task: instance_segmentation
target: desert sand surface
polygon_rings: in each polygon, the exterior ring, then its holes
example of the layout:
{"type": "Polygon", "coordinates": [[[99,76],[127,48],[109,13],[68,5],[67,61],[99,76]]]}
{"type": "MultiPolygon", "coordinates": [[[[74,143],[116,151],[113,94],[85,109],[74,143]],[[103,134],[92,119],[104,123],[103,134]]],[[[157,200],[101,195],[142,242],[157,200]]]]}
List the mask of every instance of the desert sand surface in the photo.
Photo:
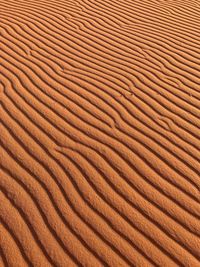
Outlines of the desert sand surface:
{"type": "Polygon", "coordinates": [[[154,266],[169,267],[177,266],[200,267],[200,80],[200,0],[42,0],[0,0],[0,267],[19,267],[29,266],[38,267],[57,266],[62,267],[85,266],[91,267],[110,266],[138,266],[145,267],[154,266]]]}

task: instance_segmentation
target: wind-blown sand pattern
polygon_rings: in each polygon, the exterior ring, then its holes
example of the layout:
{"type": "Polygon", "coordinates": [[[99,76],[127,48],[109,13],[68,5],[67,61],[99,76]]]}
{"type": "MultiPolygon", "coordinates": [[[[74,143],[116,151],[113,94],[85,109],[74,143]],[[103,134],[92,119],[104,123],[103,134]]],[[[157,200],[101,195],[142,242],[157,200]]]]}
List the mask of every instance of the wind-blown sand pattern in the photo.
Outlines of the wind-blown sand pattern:
{"type": "Polygon", "coordinates": [[[74,266],[143,266],[183,266],[200,267],[200,261],[200,80],[200,1],[172,0],[38,0],[0,0],[0,207],[0,266],[11,266],[15,267],[32,266],[44,267],[49,266],[69,267],[74,266]]]}

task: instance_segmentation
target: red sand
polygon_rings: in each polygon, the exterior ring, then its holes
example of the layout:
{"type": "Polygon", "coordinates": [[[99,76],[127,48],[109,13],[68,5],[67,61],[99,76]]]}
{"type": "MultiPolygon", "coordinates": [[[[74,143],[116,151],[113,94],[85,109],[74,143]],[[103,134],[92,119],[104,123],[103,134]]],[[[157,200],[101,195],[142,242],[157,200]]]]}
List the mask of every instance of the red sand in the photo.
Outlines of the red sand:
{"type": "Polygon", "coordinates": [[[49,0],[0,0],[0,223],[0,266],[11,266],[15,267],[32,266],[37,267],[56,266],[66,267],[77,266],[142,266],[183,266],[200,267],[200,259],[200,107],[200,1],[156,0],[49,0]]]}

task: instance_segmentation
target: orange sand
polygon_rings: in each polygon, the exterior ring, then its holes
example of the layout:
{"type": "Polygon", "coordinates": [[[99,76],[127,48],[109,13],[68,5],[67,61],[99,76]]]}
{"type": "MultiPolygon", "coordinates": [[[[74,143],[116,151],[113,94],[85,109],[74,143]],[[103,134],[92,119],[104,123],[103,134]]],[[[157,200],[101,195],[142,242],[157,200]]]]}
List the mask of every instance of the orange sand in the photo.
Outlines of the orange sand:
{"type": "Polygon", "coordinates": [[[180,266],[200,267],[200,101],[200,0],[13,0],[0,0],[0,223],[0,266],[18,267],[31,266],[37,267],[56,266],[62,267],[81,266],[95,267],[102,266],[159,266],[163,267],[180,266]]]}

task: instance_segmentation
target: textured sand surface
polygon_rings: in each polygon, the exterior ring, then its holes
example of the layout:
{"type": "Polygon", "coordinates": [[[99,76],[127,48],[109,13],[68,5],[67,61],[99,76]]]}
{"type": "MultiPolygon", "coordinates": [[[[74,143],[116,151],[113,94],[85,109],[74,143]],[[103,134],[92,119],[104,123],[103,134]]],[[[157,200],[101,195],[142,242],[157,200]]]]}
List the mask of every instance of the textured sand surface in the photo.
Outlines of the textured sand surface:
{"type": "Polygon", "coordinates": [[[0,0],[0,266],[18,267],[31,266],[37,267],[56,266],[66,267],[77,266],[110,266],[114,267],[123,266],[179,266],[200,267],[200,98],[200,0],[32,0],[0,0]]]}

